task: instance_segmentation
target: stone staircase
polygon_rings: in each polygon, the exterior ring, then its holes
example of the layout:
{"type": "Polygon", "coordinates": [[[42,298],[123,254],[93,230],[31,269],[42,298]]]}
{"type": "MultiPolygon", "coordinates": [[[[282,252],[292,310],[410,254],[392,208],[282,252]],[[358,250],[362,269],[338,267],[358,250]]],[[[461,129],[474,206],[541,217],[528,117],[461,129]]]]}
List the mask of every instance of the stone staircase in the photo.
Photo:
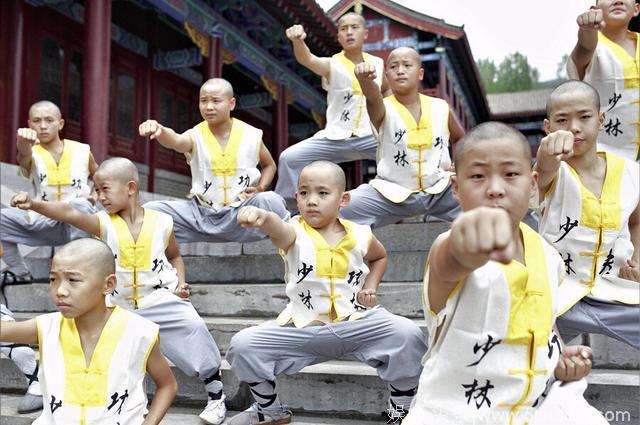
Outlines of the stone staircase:
{"type": "MultiPolygon", "coordinates": [[[[192,288],[191,300],[207,324],[223,355],[227,350],[231,336],[240,330],[275,318],[287,303],[282,280],[284,263],[268,240],[249,244],[232,243],[218,244],[183,244],[181,248],[185,261],[187,280],[192,288]]],[[[350,424],[385,423],[381,416],[386,408],[387,388],[370,366],[349,361],[334,361],[308,367],[296,375],[279,377],[280,398],[295,411],[295,424],[350,424]]],[[[425,330],[421,300],[421,284],[426,254],[436,236],[448,228],[446,224],[433,222],[397,224],[374,231],[389,253],[389,266],[379,290],[379,302],[391,312],[409,317],[425,330]]],[[[607,337],[589,336],[595,355],[595,367],[589,378],[588,400],[601,411],[617,413],[613,424],[638,423],[640,379],[638,373],[640,353],[607,337]]],[[[27,256],[33,274],[40,283],[7,287],[6,292],[10,307],[21,319],[56,310],[49,297],[46,281],[52,252],[50,248],[38,248],[27,256]]],[[[27,382],[10,360],[3,357],[0,361],[0,424],[27,424],[37,415],[16,415],[15,408],[27,382]]],[[[204,388],[198,379],[188,377],[173,368],[180,387],[174,405],[163,423],[200,424],[197,415],[206,402],[204,388]]],[[[223,362],[222,373],[229,410],[242,410],[252,402],[247,386],[240,385],[227,364],[223,362]]],[[[153,386],[149,384],[149,393],[153,394],[153,386]]]]}

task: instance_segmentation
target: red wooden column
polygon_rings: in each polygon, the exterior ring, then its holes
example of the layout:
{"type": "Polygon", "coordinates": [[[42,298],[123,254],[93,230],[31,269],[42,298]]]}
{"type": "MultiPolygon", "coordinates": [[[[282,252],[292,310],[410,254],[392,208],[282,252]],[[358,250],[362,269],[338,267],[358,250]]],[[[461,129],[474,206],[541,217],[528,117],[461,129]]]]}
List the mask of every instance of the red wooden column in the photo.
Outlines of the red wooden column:
{"type": "Polygon", "coordinates": [[[204,64],[205,74],[204,79],[217,78],[222,77],[222,69],[221,46],[221,41],[219,37],[209,36],[209,57],[204,58],[205,62],[204,64]]]}
{"type": "Polygon", "coordinates": [[[0,117],[6,117],[6,124],[2,138],[3,151],[2,155],[3,159],[13,163],[16,161],[15,134],[21,123],[26,126],[27,117],[20,117],[21,108],[29,101],[23,97],[24,92],[23,88],[24,80],[23,75],[25,75],[23,55],[24,39],[24,6],[21,0],[4,2],[0,7],[2,11],[2,33],[3,41],[2,46],[8,46],[7,59],[8,60],[6,85],[2,91],[2,111],[0,117]]]}
{"type": "Polygon", "coordinates": [[[84,23],[83,81],[82,94],[82,141],[89,144],[96,161],[100,162],[106,158],[108,150],[109,89],[110,67],[111,0],[93,0],[85,2],[84,23]]]}
{"type": "Polygon", "coordinates": [[[278,82],[276,92],[278,98],[273,101],[272,108],[272,118],[273,138],[272,155],[276,162],[277,162],[282,151],[284,151],[288,146],[288,141],[289,137],[288,132],[288,107],[286,99],[286,86],[278,82]]]}

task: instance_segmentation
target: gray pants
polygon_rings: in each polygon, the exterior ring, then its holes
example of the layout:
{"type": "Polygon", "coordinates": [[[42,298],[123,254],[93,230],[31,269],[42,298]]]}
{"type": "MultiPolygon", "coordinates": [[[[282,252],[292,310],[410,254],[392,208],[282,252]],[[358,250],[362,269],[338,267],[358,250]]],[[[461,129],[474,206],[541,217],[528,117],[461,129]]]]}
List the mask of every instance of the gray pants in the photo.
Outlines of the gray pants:
{"type": "Polygon", "coordinates": [[[221,363],[221,358],[219,350],[204,321],[198,314],[190,301],[174,296],[171,300],[140,309],[134,310],[135,313],[159,325],[160,337],[160,348],[163,354],[182,371],[189,376],[196,376],[203,380],[210,377],[219,370],[221,363]]]}
{"type": "Polygon", "coordinates": [[[361,137],[353,137],[343,140],[332,140],[325,138],[309,138],[289,147],[281,153],[278,163],[278,179],[275,191],[284,198],[290,211],[296,211],[297,209],[294,195],[297,190],[297,181],[302,168],[313,161],[324,160],[339,163],[364,159],[376,160],[377,142],[372,134],[361,137]]]}
{"type": "Polygon", "coordinates": [[[395,223],[404,218],[426,214],[450,222],[454,220],[461,211],[458,203],[453,196],[450,185],[440,194],[412,193],[403,203],[394,203],[387,199],[369,184],[363,184],[350,192],[351,200],[347,206],[341,209],[340,216],[360,224],[378,227],[395,223]]]}
{"type": "Polygon", "coordinates": [[[640,306],[598,300],[587,296],[582,299],[561,316],[556,319],[556,323],[564,341],[568,342],[579,334],[587,332],[601,334],[614,338],[630,345],[640,350],[640,306]]]}
{"type": "Polygon", "coordinates": [[[334,324],[297,328],[293,325],[281,326],[272,321],[240,331],[232,338],[227,355],[227,359],[239,380],[250,383],[272,381],[280,374],[294,374],[307,366],[335,359],[354,360],[366,363],[376,369],[380,378],[400,388],[410,388],[417,387],[422,368],[421,360],[426,351],[425,336],[417,325],[407,318],[391,314],[383,308],[378,308],[359,320],[338,322],[334,324]]]}
{"type": "MultiPolygon", "coordinates": [[[[21,244],[33,246],[55,246],[63,244],[75,239],[92,236],[70,225],[42,216],[36,216],[33,221],[29,219],[29,212],[16,208],[2,208],[0,212],[0,238],[4,247],[4,260],[10,270],[17,275],[25,275],[28,270],[23,258],[18,249],[17,244],[21,244]]],[[[68,203],[75,209],[88,214],[93,214],[97,212],[96,208],[85,198],[75,198],[68,203]]]]}
{"type": "Polygon", "coordinates": [[[189,242],[248,242],[260,240],[266,238],[265,234],[257,228],[244,228],[237,223],[238,208],[249,205],[274,212],[286,221],[289,216],[284,201],[280,196],[273,192],[263,192],[255,195],[242,203],[240,207],[234,207],[228,206],[217,211],[204,207],[194,198],[190,200],[164,201],[153,201],[146,203],[144,207],[163,212],[172,216],[174,223],[174,233],[178,243],[189,242]]]}

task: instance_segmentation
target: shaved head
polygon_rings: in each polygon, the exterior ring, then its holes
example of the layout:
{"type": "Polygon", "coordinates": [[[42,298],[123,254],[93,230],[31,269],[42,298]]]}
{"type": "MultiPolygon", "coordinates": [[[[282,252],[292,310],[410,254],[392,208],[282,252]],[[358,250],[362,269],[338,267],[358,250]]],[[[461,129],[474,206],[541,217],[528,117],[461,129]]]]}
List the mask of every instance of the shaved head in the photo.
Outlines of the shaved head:
{"type": "Polygon", "coordinates": [[[62,257],[68,258],[73,256],[74,264],[77,264],[83,271],[95,275],[101,280],[112,274],[115,274],[115,262],[113,253],[106,243],[98,239],[90,238],[75,239],[59,248],[54,256],[54,259],[62,257]]]}
{"type": "Polygon", "coordinates": [[[456,143],[454,154],[454,162],[457,169],[464,159],[464,155],[467,148],[475,142],[486,140],[507,139],[512,141],[515,149],[521,149],[526,159],[531,162],[531,149],[527,140],[521,132],[501,122],[486,122],[475,127],[465,134],[463,138],[456,143]]]}
{"type": "Polygon", "coordinates": [[[389,55],[387,61],[388,63],[392,57],[404,55],[408,55],[421,67],[421,58],[419,53],[414,49],[410,47],[400,47],[393,50],[389,55]]]}
{"type": "Polygon", "coordinates": [[[44,100],[43,101],[39,101],[30,106],[29,113],[29,114],[30,119],[36,109],[44,108],[48,108],[51,109],[54,115],[57,119],[61,119],[62,118],[60,109],[59,108],[56,104],[50,101],[44,100]]]}
{"type": "Polygon", "coordinates": [[[106,160],[97,168],[96,173],[104,176],[113,178],[125,183],[132,181],[139,183],[139,174],[137,169],[133,162],[126,158],[120,157],[114,157],[106,160]]]}
{"type": "Polygon", "coordinates": [[[363,16],[354,12],[348,12],[340,17],[336,22],[338,26],[340,25],[342,20],[350,17],[355,18],[360,21],[364,28],[365,24],[365,20],[363,16]]]}
{"type": "Polygon", "coordinates": [[[226,79],[220,78],[213,78],[206,81],[201,87],[200,91],[207,89],[221,89],[222,93],[230,98],[234,98],[234,93],[232,85],[226,79]]]}
{"type": "Polygon", "coordinates": [[[323,172],[327,177],[332,179],[332,183],[343,193],[346,189],[346,177],[344,172],[340,166],[334,163],[327,161],[321,160],[323,161],[315,161],[305,166],[302,170],[300,174],[301,175],[307,170],[315,170],[323,172]]]}
{"type": "Polygon", "coordinates": [[[597,112],[600,112],[600,98],[599,94],[595,88],[589,84],[578,80],[569,80],[557,86],[551,93],[547,101],[546,108],[547,117],[550,117],[553,112],[555,100],[564,95],[580,93],[587,94],[592,100],[597,112]]]}

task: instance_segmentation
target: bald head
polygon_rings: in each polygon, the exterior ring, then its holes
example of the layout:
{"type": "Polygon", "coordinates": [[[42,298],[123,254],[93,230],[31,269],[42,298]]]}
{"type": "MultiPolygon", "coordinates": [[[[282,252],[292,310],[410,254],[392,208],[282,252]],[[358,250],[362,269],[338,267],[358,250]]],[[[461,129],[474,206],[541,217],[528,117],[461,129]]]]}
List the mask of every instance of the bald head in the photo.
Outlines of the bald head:
{"type": "Polygon", "coordinates": [[[599,94],[595,88],[589,84],[578,80],[569,80],[559,85],[551,92],[547,101],[546,108],[547,117],[550,117],[553,112],[556,100],[561,97],[577,94],[585,94],[592,100],[597,112],[600,112],[600,98],[599,94]]]}
{"type": "Polygon", "coordinates": [[[465,152],[469,146],[477,142],[488,140],[507,139],[513,142],[514,149],[520,149],[527,161],[531,162],[531,149],[527,140],[521,132],[503,123],[494,121],[480,124],[465,134],[463,138],[456,143],[454,154],[454,162],[457,168],[463,162],[465,152]]]}
{"type": "Polygon", "coordinates": [[[359,21],[364,28],[365,24],[365,20],[363,16],[354,12],[348,12],[340,17],[336,22],[339,27],[341,23],[342,23],[344,19],[349,18],[354,18],[359,21]]]}
{"type": "Polygon", "coordinates": [[[83,238],[74,240],[60,247],[54,256],[54,260],[57,258],[64,258],[68,259],[73,257],[73,265],[77,264],[84,272],[92,274],[98,278],[103,279],[112,274],[115,274],[115,264],[114,255],[110,248],[101,240],[92,238],[83,238]]]}
{"type": "Polygon", "coordinates": [[[206,81],[201,87],[200,91],[207,90],[215,90],[219,91],[230,98],[234,97],[234,93],[232,85],[226,79],[220,78],[213,78],[206,81]]]}
{"type": "Polygon", "coordinates": [[[421,63],[421,58],[418,52],[414,49],[410,47],[400,47],[395,49],[390,53],[386,62],[390,62],[392,58],[401,57],[408,57],[416,62],[420,67],[421,63]]]}
{"type": "Polygon", "coordinates": [[[54,103],[50,101],[45,100],[39,101],[30,106],[29,113],[29,117],[31,118],[36,110],[37,109],[49,109],[55,118],[61,119],[61,112],[58,106],[54,103]]]}
{"type": "Polygon", "coordinates": [[[139,182],[139,174],[137,169],[133,162],[126,158],[120,157],[114,157],[106,160],[97,168],[96,173],[104,177],[116,179],[124,183],[131,181],[139,182]]]}
{"type": "Polygon", "coordinates": [[[344,172],[340,166],[334,163],[327,161],[315,161],[309,164],[303,168],[300,174],[301,175],[306,171],[312,170],[320,172],[327,176],[327,178],[330,178],[332,183],[337,187],[339,191],[344,192],[346,189],[346,177],[344,172]]]}

